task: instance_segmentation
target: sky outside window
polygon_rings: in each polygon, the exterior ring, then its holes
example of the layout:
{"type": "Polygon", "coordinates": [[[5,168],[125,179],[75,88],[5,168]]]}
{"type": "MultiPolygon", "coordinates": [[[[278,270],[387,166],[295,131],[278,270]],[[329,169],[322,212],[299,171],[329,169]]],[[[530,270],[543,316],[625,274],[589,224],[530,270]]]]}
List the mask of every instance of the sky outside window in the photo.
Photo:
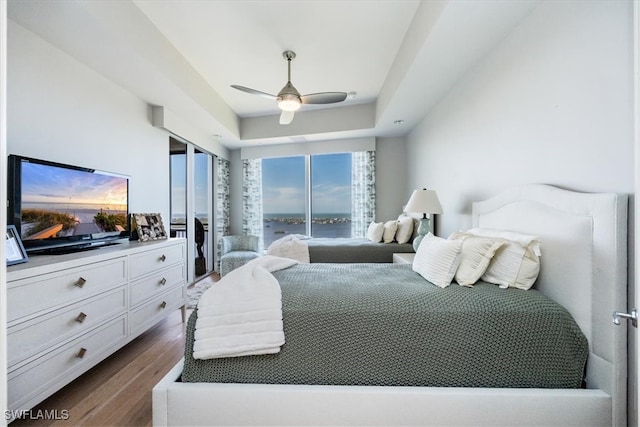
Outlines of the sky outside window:
{"type": "MultiPolygon", "coordinates": [[[[170,156],[171,166],[171,207],[172,221],[180,220],[185,221],[186,201],[186,185],[187,181],[186,172],[186,154],[173,154],[170,156]]],[[[208,211],[208,199],[207,191],[209,191],[207,168],[208,167],[209,155],[197,152],[194,157],[194,162],[195,174],[194,178],[195,192],[195,206],[196,216],[200,218],[205,218],[208,211]]]]}
{"type": "Polygon", "coordinates": [[[262,160],[262,185],[263,213],[268,215],[279,214],[290,214],[303,215],[305,211],[305,158],[300,156],[298,157],[272,158],[262,160]]]}
{"type": "MultiPolygon", "coordinates": [[[[270,215],[277,214],[305,214],[305,167],[304,156],[294,157],[262,159],[263,212],[270,215]]],[[[346,153],[311,156],[312,207],[314,215],[329,213],[349,214],[351,210],[351,153],[346,153]]]]}
{"type": "Polygon", "coordinates": [[[351,153],[341,153],[339,154],[332,154],[311,156],[312,196],[312,212],[314,217],[323,214],[350,214],[351,210],[351,153]]]}

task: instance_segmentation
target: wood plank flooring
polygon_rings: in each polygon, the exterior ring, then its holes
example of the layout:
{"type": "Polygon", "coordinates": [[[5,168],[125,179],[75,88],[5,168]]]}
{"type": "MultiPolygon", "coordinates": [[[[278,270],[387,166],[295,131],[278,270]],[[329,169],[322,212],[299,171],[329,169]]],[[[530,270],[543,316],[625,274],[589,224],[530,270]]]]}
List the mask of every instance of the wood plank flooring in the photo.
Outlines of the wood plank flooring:
{"type": "Polygon", "coordinates": [[[67,419],[50,420],[42,419],[20,419],[10,423],[9,427],[32,426],[152,426],[151,390],[160,379],[183,357],[185,324],[181,322],[181,310],[177,310],[165,319],[102,362],[44,401],[32,410],[33,414],[55,411],[56,415],[68,414],[67,419]]]}

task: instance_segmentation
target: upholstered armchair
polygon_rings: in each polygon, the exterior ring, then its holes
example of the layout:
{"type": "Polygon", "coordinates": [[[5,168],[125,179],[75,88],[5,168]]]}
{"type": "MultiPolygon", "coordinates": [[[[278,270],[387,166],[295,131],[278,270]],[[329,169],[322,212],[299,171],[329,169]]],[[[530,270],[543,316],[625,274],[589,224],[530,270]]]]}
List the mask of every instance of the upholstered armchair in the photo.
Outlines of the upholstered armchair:
{"type": "Polygon", "coordinates": [[[233,270],[260,256],[259,241],[259,237],[254,235],[231,235],[222,237],[222,254],[220,260],[220,275],[223,276],[233,270]]]}

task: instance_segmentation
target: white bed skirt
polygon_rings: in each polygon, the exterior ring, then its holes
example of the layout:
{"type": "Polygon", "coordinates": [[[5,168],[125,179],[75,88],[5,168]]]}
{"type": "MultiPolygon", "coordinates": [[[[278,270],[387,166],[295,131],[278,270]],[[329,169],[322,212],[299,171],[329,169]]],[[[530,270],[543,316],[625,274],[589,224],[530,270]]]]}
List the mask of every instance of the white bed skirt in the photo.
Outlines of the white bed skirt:
{"type": "Polygon", "coordinates": [[[314,386],[249,384],[187,383],[176,382],[182,373],[182,360],[153,388],[153,426],[160,426],[335,426],[339,425],[360,426],[415,426],[420,425],[443,426],[606,426],[611,424],[612,399],[602,390],[505,389],[410,387],[314,386]]]}

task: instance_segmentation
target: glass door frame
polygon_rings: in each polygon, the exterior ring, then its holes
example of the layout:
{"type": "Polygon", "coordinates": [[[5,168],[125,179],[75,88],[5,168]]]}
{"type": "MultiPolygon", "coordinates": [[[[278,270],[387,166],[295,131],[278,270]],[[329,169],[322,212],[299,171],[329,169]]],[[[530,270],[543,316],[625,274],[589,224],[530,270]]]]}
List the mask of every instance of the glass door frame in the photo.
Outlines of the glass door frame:
{"type": "MultiPolygon", "coordinates": [[[[185,145],[185,173],[186,177],[185,194],[185,211],[186,233],[187,251],[186,255],[187,259],[187,283],[192,283],[199,278],[204,277],[214,271],[214,259],[215,255],[214,244],[216,238],[215,234],[214,219],[214,182],[213,178],[214,174],[214,155],[191,143],[175,136],[171,136],[175,141],[185,145]],[[196,208],[195,199],[196,195],[195,182],[195,159],[196,151],[208,155],[207,166],[207,213],[208,231],[205,232],[206,237],[204,251],[207,264],[207,268],[206,272],[203,276],[196,278],[195,271],[196,248],[195,235],[195,218],[196,208]]],[[[173,207],[170,205],[171,215],[173,217],[173,207]]]]}

